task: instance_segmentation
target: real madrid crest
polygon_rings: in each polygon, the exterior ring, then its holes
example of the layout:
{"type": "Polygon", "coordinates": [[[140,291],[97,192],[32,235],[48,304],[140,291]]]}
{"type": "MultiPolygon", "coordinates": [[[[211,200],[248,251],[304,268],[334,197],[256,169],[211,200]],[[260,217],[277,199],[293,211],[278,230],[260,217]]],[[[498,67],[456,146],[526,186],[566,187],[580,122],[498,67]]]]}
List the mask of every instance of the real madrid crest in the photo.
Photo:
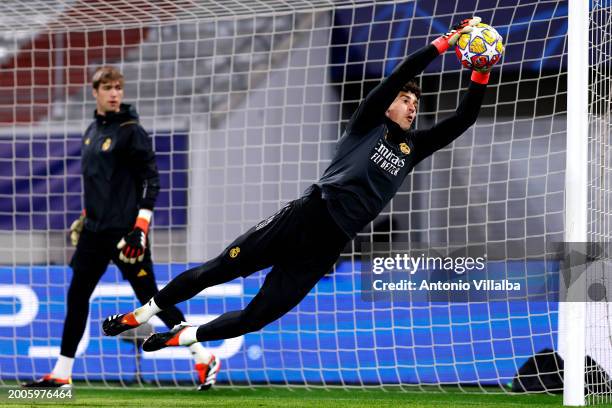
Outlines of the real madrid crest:
{"type": "Polygon", "coordinates": [[[106,138],[103,143],[101,149],[103,150],[101,151],[106,151],[110,148],[112,141],[112,139],[110,138],[106,138]]]}
{"type": "Polygon", "coordinates": [[[230,258],[236,258],[240,253],[240,247],[237,246],[230,249],[229,254],[230,258]]]}
{"type": "Polygon", "coordinates": [[[407,155],[411,153],[411,150],[408,144],[403,142],[399,144],[399,147],[402,153],[407,155]]]}

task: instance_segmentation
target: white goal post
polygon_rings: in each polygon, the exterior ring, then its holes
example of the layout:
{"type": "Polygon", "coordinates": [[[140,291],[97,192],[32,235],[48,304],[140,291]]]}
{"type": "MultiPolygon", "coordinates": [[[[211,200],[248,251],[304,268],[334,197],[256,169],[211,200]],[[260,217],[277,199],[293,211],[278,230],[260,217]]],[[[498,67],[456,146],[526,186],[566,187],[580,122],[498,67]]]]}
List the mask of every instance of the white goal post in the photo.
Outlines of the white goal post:
{"type": "Polygon", "coordinates": [[[602,366],[608,374],[611,361],[611,338],[610,302],[606,292],[611,289],[609,282],[610,261],[608,250],[611,236],[609,231],[610,207],[609,189],[610,163],[609,140],[612,128],[610,117],[612,105],[610,76],[612,55],[610,45],[610,26],[611,6],[610,1],[597,1],[584,2],[569,0],[568,55],[568,110],[566,172],[566,242],[589,243],[589,248],[604,248],[601,252],[586,249],[586,264],[576,269],[572,275],[573,282],[568,291],[569,301],[560,304],[559,347],[564,356],[564,405],[575,406],[609,403],[612,397],[609,378],[598,376],[602,366]],[[596,288],[602,288],[601,293],[596,294],[596,288]]]}
{"type": "MultiPolygon", "coordinates": [[[[565,220],[565,241],[570,242],[587,242],[588,152],[588,92],[589,50],[588,43],[589,3],[582,1],[570,0],[568,16],[568,101],[572,101],[567,113],[567,152],[573,152],[566,155],[566,197],[565,220]]],[[[579,300],[560,304],[560,320],[559,341],[564,357],[564,405],[584,405],[585,371],[585,330],[586,308],[586,303],[579,300]]],[[[585,287],[578,287],[582,280],[577,278],[575,290],[579,291],[585,287]]]]}

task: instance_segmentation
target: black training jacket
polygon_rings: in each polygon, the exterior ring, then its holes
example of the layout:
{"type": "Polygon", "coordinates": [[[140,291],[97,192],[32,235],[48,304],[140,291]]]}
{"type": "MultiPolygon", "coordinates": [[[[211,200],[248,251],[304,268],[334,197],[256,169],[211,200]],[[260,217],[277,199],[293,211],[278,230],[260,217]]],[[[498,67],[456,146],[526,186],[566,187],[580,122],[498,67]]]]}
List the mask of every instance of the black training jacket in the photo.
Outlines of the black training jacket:
{"type": "Polygon", "coordinates": [[[143,208],[152,210],[160,188],[158,171],[150,137],[138,122],[138,114],[132,106],[122,103],[119,112],[110,112],[103,116],[94,113],[94,120],[86,130],[82,140],[81,159],[81,169],[83,177],[86,218],[84,227],[94,232],[105,231],[130,230],[134,225],[139,209],[143,208]]]}
{"type": "Polygon", "coordinates": [[[320,188],[333,218],[351,239],[379,214],[396,193],[407,175],[422,160],[450,143],[464,132],[476,121],[487,85],[471,82],[455,113],[429,129],[405,131],[386,117],[385,113],[400,91],[404,84],[423,71],[439,53],[433,45],[428,45],[407,58],[364,99],[350,120],[342,137],[339,141],[335,155],[319,181],[307,190],[308,195],[315,188],[320,188]]]}

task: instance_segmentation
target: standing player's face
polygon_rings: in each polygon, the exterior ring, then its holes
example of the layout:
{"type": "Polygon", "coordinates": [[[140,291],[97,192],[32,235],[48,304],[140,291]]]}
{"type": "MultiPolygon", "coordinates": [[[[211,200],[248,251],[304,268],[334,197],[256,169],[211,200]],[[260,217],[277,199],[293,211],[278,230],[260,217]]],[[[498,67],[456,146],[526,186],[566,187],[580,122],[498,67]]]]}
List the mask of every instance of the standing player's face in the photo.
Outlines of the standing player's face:
{"type": "Polygon", "coordinates": [[[93,90],[93,95],[96,99],[97,110],[98,114],[103,115],[107,112],[119,112],[121,103],[123,98],[123,85],[121,81],[111,81],[102,83],[97,87],[99,88],[93,90]]]}
{"type": "Polygon", "coordinates": [[[408,130],[411,126],[416,116],[418,108],[418,98],[411,92],[405,92],[401,91],[386,112],[386,116],[396,123],[404,130],[408,130]]]}

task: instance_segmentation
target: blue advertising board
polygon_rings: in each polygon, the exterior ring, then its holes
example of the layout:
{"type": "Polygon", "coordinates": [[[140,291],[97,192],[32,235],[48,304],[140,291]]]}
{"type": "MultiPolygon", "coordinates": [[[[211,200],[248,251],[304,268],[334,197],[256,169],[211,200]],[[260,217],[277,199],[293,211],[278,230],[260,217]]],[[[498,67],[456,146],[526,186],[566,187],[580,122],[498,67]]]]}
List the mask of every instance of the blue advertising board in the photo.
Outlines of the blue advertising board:
{"type": "MultiPolygon", "coordinates": [[[[260,331],[233,339],[206,344],[221,358],[223,365],[219,380],[228,383],[310,383],[375,384],[419,383],[506,384],[526,359],[543,348],[555,348],[557,325],[557,304],[541,302],[502,302],[467,304],[366,302],[360,295],[360,278],[352,262],[340,262],[333,275],[324,278],[296,309],[260,331]]],[[[62,266],[0,267],[0,375],[4,380],[32,378],[49,372],[59,351],[65,308],[65,295],[71,274],[70,268],[62,266]]],[[[75,363],[74,379],[134,381],[138,368],[145,379],[163,381],[190,381],[192,377],[192,362],[187,348],[173,348],[140,355],[134,343],[102,336],[99,325],[106,316],[133,308],[136,304],[131,289],[113,266],[109,268],[91,299],[90,320],[75,363]]],[[[192,323],[202,323],[226,311],[241,309],[257,293],[263,273],[206,290],[195,298],[179,305],[192,323]]],[[[156,276],[161,285],[184,270],[186,265],[156,265],[156,276]]],[[[154,321],[155,329],[164,331],[160,321],[154,321]]]]}

